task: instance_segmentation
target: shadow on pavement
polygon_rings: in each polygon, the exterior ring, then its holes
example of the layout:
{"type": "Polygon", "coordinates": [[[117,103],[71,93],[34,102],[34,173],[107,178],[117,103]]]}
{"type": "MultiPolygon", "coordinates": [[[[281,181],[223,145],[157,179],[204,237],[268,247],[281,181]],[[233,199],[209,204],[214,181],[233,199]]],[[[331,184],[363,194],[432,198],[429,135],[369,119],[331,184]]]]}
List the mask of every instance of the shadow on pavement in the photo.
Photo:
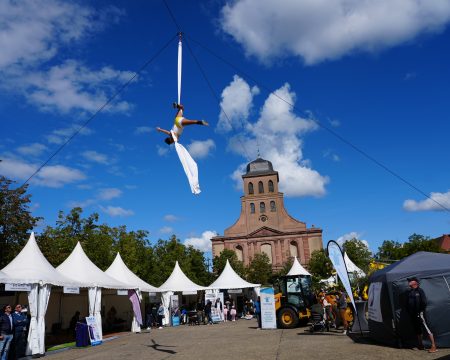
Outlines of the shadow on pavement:
{"type": "Polygon", "coordinates": [[[160,347],[165,347],[163,348],[172,347],[176,347],[174,346],[169,346],[157,344],[154,339],[151,339],[153,345],[148,345],[148,347],[150,347],[157,351],[159,351],[171,354],[176,354],[177,352],[173,350],[163,349],[158,348],[160,347]]]}

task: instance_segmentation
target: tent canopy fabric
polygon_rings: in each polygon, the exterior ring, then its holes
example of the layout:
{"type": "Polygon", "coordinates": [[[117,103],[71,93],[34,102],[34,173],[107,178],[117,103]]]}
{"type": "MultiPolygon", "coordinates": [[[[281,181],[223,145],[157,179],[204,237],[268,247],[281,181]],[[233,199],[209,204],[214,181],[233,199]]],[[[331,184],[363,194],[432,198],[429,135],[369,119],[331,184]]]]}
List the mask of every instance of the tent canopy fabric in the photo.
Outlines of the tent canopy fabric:
{"type": "Polygon", "coordinates": [[[413,331],[413,325],[407,308],[409,288],[407,279],[412,276],[417,277],[428,301],[425,312],[427,323],[433,334],[438,347],[450,347],[450,322],[443,320],[443,316],[448,313],[450,305],[450,254],[418,252],[373,273],[369,279],[369,320],[368,320],[370,335],[373,339],[383,343],[405,347],[414,346],[417,340],[417,336],[413,331]]]}
{"type": "Polygon", "coordinates": [[[222,272],[218,278],[208,287],[214,289],[229,289],[250,288],[262,286],[259,284],[253,284],[248,282],[240,277],[234,270],[227,259],[226,264],[222,272]]]}
{"type": "Polygon", "coordinates": [[[289,276],[303,275],[307,275],[311,276],[311,275],[300,263],[297,258],[296,256],[293,263],[293,264],[291,268],[287,274],[289,276]]]}
{"type": "Polygon", "coordinates": [[[119,252],[113,262],[110,266],[105,272],[106,274],[115,279],[131,286],[136,289],[147,292],[159,292],[159,289],[149,284],[141,279],[130,270],[126,265],[122,259],[119,252]]]}
{"type": "Polygon", "coordinates": [[[372,282],[385,280],[392,281],[399,279],[405,279],[409,276],[417,276],[420,281],[420,277],[427,277],[436,274],[450,274],[450,255],[437,253],[423,252],[418,252],[399,261],[373,273],[369,280],[372,282]]]}
{"type": "Polygon", "coordinates": [[[46,284],[50,284],[58,286],[80,286],[79,282],[75,279],[66,277],[60,273],[49,263],[40,250],[37,244],[34,233],[32,232],[28,241],[19,254],[5,267],[1,270],[6,274],[8,283],[17,284],[35,284],[39,283],[46,284]]]}
{"type": "Polygon", "coordinates": [[[82,284],[81,287],[98,287],[114,289],[129,289],[133,287],[117,280],[106,274],[95,265],[87,256],[83,250],[80,243],[78,242],[73,251],[62,264],[57,267],[57,271],[63,275],[69,278],[78,280],[82,284]]]}
{"type": "Polygon", "coordinates": [[[180,291],[196,291],[209,289],[209,287],[205,287],[198,285],[193,282],[184,274],[179,265],[177,260],[174,268],[171,274],[164,284],[159,287],[159,292],[166,292],[171,291],[175,292],[180,291]]]}
{"type": "Polygon", "coordinates": [[[7,283],[9,278],[6,274],[1,271],[0,272],[0,283],[7,283]]]}
{"type": "Polygon", "coordinates": [[[363,271],[358,267],[354,264],[348,256],[346,252],[344,254],[344,260],[347,268],[347,272],[350,273],[355,273],[360,277],[364,277],[365,275],[364,271],[363,271]]]}

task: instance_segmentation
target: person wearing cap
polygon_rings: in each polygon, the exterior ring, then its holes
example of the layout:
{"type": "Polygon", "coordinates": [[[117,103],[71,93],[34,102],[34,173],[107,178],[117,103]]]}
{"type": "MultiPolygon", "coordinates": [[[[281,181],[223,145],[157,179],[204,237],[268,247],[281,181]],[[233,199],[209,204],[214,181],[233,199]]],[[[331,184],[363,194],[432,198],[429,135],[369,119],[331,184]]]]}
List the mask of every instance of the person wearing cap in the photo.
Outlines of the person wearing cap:
{"type": "Polygon", "coordinates": [[[414,329],[418,339],[419,349],[424,349],[422,338],[423,336],[423,329],[425,330],[429,338],[431,343],[431,348],[427,351],[434,354],[437,350],[432,332],[426,322],[424,315],[425,310],[427,305],[427,301],[425,293],[420,287],[419,280],[415,277],[407,278],[408,284],[410,288],[407,294],[407,300],[406,307],[407,311],[410,316],[414,329]]]}

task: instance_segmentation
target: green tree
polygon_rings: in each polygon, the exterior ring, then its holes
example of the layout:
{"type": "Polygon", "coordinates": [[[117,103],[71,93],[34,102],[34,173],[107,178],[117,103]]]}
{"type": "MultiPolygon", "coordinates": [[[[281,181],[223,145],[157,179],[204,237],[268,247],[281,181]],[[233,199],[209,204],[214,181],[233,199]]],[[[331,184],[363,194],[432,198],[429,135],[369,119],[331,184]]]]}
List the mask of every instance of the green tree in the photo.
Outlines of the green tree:
{"type": "Polygon", "coordinates": [[[272,266],[270,263],[269,257],[264,252],[259,254],[255,254],[254,258],[250,262],[247,268],[247,280],[252,283],[257,283],[263,285],[269,285],[272,278],[272,266]]]}
{"type": "Polygon", "coordinates": [[[356,266],[357,266],[366,273],[367,273],[369,269],[369,265],[372,258],[371,253],[366,244],[360,240],[353,238],[353,239],[345,241],[342,247],[344,252],[346,252],[348,256],[356,266]]]}
{"type": "Polygon", "coordinates": [[[14,182],[1,175],[0,177],[0,268],[6,266],[20,251],[25,244],[29,237],[29,233],[37,224],[41,217],[33,217],[29,208],[31,201],[31,195],[26,193],[28,185],[17,188],[13,188],[14,182]]]}
{"type": "Polygon", "coordinates": [[[395,242],[391,240],[385,240],[379,248],[375,257],[381,261],[386,260],[399,260],[420,251],[435,252],[441,252],[439,246],[436,241],[430,239],[430,237],[414,233],[408,238],[408,242],[403,243],[395,242]]]}
{"type": "Polygon", "coordinates": [[[245,268],[243,262],[238,260],[236,253],[232,250],[228,249],[224,249],[219,256],[215,256],[213,260],[213,271],[218,277],[222,272],[226,264],[226,261],[229,260],[231,266],[236,273],[241,277],[245,277],[245,268]]]}
{"type": "Polygon", "coordinates": [[[333,271],[333,267],[331,262],[324,249],[319,249],[321,250],[316,250],[312,252],[311,257],[309,263],[309,271],[311,274],[313,283],[317,285],[321,279],[326,279],[330,277],[333,271]]]}

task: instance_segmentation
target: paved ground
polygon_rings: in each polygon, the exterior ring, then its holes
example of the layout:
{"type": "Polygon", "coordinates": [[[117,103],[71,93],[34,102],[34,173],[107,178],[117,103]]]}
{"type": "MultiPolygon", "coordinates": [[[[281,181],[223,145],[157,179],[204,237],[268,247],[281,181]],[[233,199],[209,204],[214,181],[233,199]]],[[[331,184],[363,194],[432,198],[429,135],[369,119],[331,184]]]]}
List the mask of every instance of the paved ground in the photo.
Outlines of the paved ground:
{"type": "Polygon", "coordinates": [[[424,351],[391,348],[369,344],[356,344],[348,337],[338,332],[310,334],[306,328],[301,328],[286,330],[256,330],[256,320],[239,320],[239,321],[212,325],[194,326],[183,326],[171,328],[157,329],[139,334],[124,333],[117,338],[95,347],[68,350],[49,356],[48,360],[93,359],[127,359],[131,360],[146,359],[208,359],[244,360],[248,359],[267,360],[308,359],[359,359],[406,359],[410,360],[419,359],[450,359],[450,349],[441,349],[435,354],[430,354],[424,351]]]}

